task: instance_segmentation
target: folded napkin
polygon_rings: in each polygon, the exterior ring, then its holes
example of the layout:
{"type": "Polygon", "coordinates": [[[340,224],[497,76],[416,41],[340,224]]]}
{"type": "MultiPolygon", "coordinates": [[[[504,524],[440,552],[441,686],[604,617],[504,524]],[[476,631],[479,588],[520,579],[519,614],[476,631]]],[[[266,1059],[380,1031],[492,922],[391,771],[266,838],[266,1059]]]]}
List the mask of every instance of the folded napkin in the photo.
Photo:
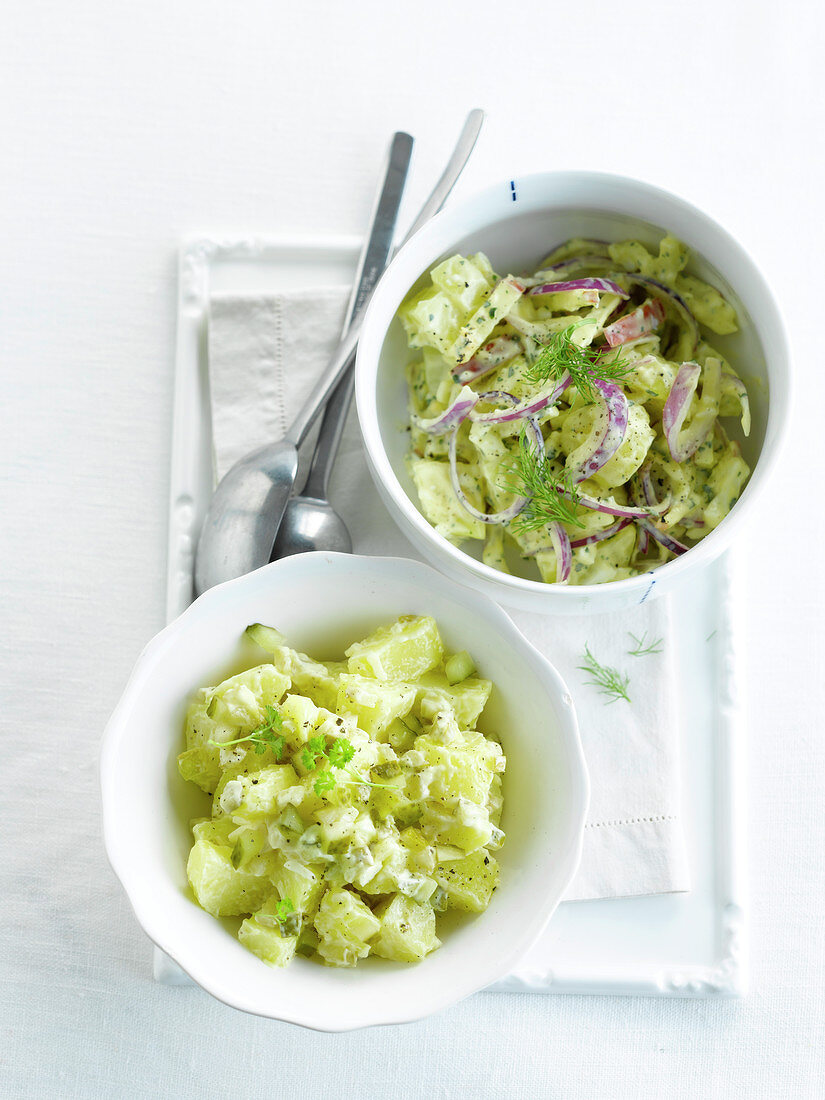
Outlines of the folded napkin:
{"type": "MultiPolygon", "coordinates": [[[[593,790],[581,866],[566,900],[630,896],[689,890],[689,875],[679,808],[678,749],[678,706],[672,665],[674,641],[667,598],[625,612],[599,616],[557,618],[513,611],[508,613],[531,642],[558,668],[574,695],[593,790]],[[607,700],[579,669],[586,644],[602,665],[613,666],[629,675],[631,703],[607,700]],[[660,652],[632,657],[633,635],[647,646],[661,638],[660,652]]],[[[216,478],[220,478],[236,460],[254,447],[281,437],[313,386],[341,332],[348,292],[344,287],[296,291],[272,296],[215,294],[211,300],[208,333],[208,350],[216,478]]],[[[423,560],[386,514],[367,469],[354,408],[346,427],[330,487],[330,500],[348,523],[356,553],[404,556],[423,560]]]]}

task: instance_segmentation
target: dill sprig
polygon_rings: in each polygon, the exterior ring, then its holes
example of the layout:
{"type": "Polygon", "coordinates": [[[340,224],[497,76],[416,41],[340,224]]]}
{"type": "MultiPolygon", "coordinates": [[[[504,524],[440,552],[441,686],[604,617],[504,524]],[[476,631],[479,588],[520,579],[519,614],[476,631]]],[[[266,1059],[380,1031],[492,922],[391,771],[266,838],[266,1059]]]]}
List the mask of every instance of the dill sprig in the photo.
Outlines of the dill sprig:
{"type": "Polygon", "coordinates": [[[576,667],[591,678],[588,682],[597,688],[599,692],[610,697],[609,702],[614,702],[621,698],[630,703],[631,701],[628,690],[629,686],[629,677],[613,667],[601,664],[590,651],[589,647],[585,645],[582,665],[576,667]]]}
{"type": "Polygon", "coordinates": [[[572,338],[575,330],[583,325],[593,323],[584,318],[551,335],[537,359],[525,371],[522,377],[531,384],[542,386],[552,380],[560,381],[568,373],[571,377],[573,386],[586,402],[591,403],[598,399],[598,393],[594,385],[595,381],[619,381],[625,378],[632,368],[631,364],[622,361],[620,348],[610,358],[609,349],[579,346],[572,338]]]}
{"type": "Polygon", "coordinates": [[[636,647],[628,651],[628,655],[641,656],[657,654],[663,652],[663,638],[659,638],[649,643],[647,641],[647,631],[644,631],[641,638],[637,638],[632,632],[628,632],[636,647]]]}
{"type": "Polygon", "coordinates": [[[576,501],[578,494],[577,487],[568,476],[554,474],[546,455],[536,447],[535,443],[528,435],[526,429],[522,428],[519,438],[518,447],[510,465],[510,479],[501,487],[518,495],[529,497],[529,503],[512,522],[512,527],[518,531],[540,530],[552,522],[558,522],[582,529],[584,524],[577,514],[576,501]]]}

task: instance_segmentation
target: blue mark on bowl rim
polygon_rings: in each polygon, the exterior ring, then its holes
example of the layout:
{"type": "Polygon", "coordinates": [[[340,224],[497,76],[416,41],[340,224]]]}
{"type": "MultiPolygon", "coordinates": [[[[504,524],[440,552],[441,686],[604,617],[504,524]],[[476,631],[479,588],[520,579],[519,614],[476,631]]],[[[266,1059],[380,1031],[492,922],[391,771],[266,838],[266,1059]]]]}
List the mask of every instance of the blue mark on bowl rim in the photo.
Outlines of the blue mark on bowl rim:
{"type": "Polygon", "coordinates": [[[644,594],[639,602],[641,604],[645,602],[649,596],[652,591],[655,584],[655,578],[652,578],[648,587],[644,594]]]}
{"type": "Polygon", "coordinates": [[[510,180],[510,188],[512,196],[512,200],[513,202],[517,201],[517,196],[515,184],[515,180],[510,180]]]}

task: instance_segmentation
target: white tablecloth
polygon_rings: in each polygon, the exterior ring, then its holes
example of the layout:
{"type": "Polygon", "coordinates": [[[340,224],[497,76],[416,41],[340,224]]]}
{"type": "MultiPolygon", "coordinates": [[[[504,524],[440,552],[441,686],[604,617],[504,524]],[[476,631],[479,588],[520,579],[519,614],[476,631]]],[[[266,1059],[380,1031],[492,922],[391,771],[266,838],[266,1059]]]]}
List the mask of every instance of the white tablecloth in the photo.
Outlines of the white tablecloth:
{"type": "Polygon", "coordinates": [[[305,2],[81,4],[36,0],[7,13],[0,81],[0,356],[3,366],[0,591],[0,709],[2,768],[0,894],[0,1096],[7,1097],[473,1097],[818,1097],[824,1080],[825,848],[822,516],[815,479],[821,440],[822,84],[820,65],[825,19],[818,3],[692,4],[474,5],[305,2]],[[750,819],[752,866],[752,994],[741,1003],[482,994],[420,1025],[329,1037],[239,1015],[194,989],[160,987],[151,980],[148,946],[102,856],[95,763],[102,729],[142,643],[162,624],[174,329],[174,258],[179,236],[200,230],[362,232],[388,135],[404,127],[419,138],[407,210],[415,210],[437,174],[469,106],[486,106],[490,116],[460,195],[515,169],[596,168],[632,174],[679,192],[727,226],[745,245],[773,283],[789,322],[799,379],[794,437],[749,540],[750,819]]]}

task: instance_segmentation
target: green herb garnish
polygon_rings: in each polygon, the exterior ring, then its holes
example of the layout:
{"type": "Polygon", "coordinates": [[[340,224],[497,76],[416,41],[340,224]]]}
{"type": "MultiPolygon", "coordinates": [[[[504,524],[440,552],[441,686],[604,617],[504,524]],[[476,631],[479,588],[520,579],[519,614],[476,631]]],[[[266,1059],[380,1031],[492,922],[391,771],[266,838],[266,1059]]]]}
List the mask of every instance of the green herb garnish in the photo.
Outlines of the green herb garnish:
{"type": "Polygon", "coordinates": [[[578,488],[566,474],[557,475],[552,472],[547,455],[539,451],[526,429],[522,428],[519,438],[517,451],[513,458],[510,470],[510,480],[501,487],[519,495],[529,497],[528,505],[512,520],[512,528],[517,531],[530,531],[544,529],[549,523],[558,522],[583,529],[584,523],[577,514],[576,503],[578,496],[578,488]]]}
{"type": "Polygon", "coordinates": [[[289,897],[284,897],[277,905],[275,913],[276,918],[281,922],[285,921],[289,915],[295,912],[294,905],[289,897]]]}
{"type": "Polygon", "coordinates": [[[590,651],[586,644],[583,658],[584,664],[577,666],[579,670],[587,674],[590,678],[589,682],[603,694],[610,696],[610,702],[614,702],[623,697],[629,704],[631,700],[628,692],[629,682],[629,677],[621,673],[615,668],[601,664],[590,651]]]}
{"type": "Polygon", "coordinates": [[[628,655],[639,656],[651,655],[663,652],[663,639],[659,638],[647,644],[647,631],[644,631],[641,638],[637,638],[632,632],[628,632],[635,644],[635,648],[628,651],[628,655]]]}
{"type": "Polygon", "coordinates": [[[537,386],[542,386],[552,380],[561,381],[568,373],[572,379],[571,384],[587,403],[593,403],[599,396],[594,384],[597,381],[620,381],[631,371],[633,365],[622,362],[620,349],[611,358],[602,356],[610,349],[589,347],[581,347],[573,341],[572,336],[575,330],[583,325],[592,323],[585,318],[552,335],[537,358],[523,373],[524,380],[537,386]]]}
{"type": "Polygon", "coordinates": [[[265,708],[265,719],[260,725],[250,732],[235,739],[221,742],[210,739],[209,744],[220,748],[224,748],[250,740],[256,754],[260,755],[270,748],[276,760],[280,760],[285,744],[285,738],[275,731],[281,731],[283,723],[281,716],[275,707],[268,704],[265,708]]]}
{"type": "Polygon", "coordinates": [[[330,765],[318,772],[313,785],[315,792],[319,796],[335,789],[339,782],[345,785],[362,786],[377,788],[395,789],[392,785],[376,783],[362,778],[353,770],[345,766],[354,758],[355,748],[347,738],[339,737],[333,738],[328,747],[323,736],[318,736],[309,740],[301,755],[302,762],[309,772],[317,771],[323,761],[330,765]],[[332,769],[345,770],[353,779],[340,779],[332,769]]]}

